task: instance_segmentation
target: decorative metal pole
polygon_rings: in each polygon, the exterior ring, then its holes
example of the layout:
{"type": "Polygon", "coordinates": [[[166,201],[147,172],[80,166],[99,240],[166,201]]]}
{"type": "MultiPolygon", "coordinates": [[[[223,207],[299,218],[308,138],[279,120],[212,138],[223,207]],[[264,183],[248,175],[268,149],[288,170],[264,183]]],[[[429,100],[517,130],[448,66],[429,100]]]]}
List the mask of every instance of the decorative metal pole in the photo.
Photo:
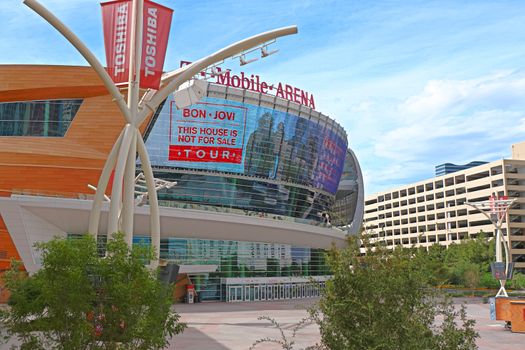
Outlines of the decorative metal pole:
{"type": "Polygon", "coordinates": [[[504,262],[504,270],[500,272],[495,271],[497,267],[495,264],[493,267],[493,273],[500,283],[500,288],[495,297],[503,296],[508,297],[505,287],[506,281],[509,275],[509,268],[511,268],[509,241],[509,231],[505,236],[502,231],[502,226],[506,218],[508,211],[518,198],[509,199],[507,196],[497,197],[492,193],[488,201],[474,202],[466,202],[466,204],[476,209],[491,221],[496,230],[495,246],[496,263],[500,265],[504,262]],[[502,245],[505,253],[505,258],[503,260],[502,245]]]}
{"type": "MultiPolygon", "coordinates": [[[[112,148],[100,175],[89,219],[88,232],[97,237],[102,206],[109,181],[113,171],[113,179],[107,231],[108,237],[118,231],[123,231],[128,244],[132,245],[134,209],[135,204],[134,195],[136,159],[138,153],[142,166],[147,187],[150,215],[150,226],[151,242],[156,254],[160,253],[160,219],[157,194],[150,160],[141,134],[138,128],[150,113],[154,112],[164,100],[184,83],[194,78],[194,76],[210,67],[231,57],[280,37],[298,33],[297,26],[285,27],[262,33],[237,42],[220,50],[189,65],[163,75],[160,90],[150,89],[144,93],[141,100],[139,87],[140,79],[143,27],[143,16],[144,0],[133,0],[132,11],[132,45],[129,69],[128,100],[126,105],[123,96],[105,69],[95,56],[80,39],[55,16],[36,0],[22,0],[25,4],[47,21],[71,43],[87,61],[102,81],[127,122],[112,148]]],[[[151,268],[157,268],[158,259],[151,262],[151,268]]]]}

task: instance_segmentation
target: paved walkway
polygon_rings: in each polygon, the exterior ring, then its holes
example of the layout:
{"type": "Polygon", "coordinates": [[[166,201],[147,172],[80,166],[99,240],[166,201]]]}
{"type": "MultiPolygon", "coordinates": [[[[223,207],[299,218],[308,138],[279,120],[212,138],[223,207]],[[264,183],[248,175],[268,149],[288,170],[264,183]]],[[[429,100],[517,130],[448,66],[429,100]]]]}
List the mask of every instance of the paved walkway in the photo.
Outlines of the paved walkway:
{"type": "Polygon", "coordinates": [[[489,305],[479,302],[467,303],[467,314],[469,318],[476,320],[476,325],[475,327],[480,336],[477,342],[480,350],[489,350],[493,349],[510,350],[525,350],[525,333],[513,333],[509,330],[505,329],[503,321],[490,320],[489,305]]]}
{"type": "MultiPolygon", "coordinates": [[[[182,315],[182,321],[187,323],[188,327],[183,334],[175,337],[169,349],[200,350],[216,350],[237,349],[248,350],[255,341],[264,337],[279,338],[281,333],[266,320],[258,320],[258,316],[270,316],[280,323],[286,335],[291,336],[293,326],[307,315],[306,308],[314,301],[310,300],[292,300],[294,301],[238,303],[202,303],[190,305],[186,304],[177,305],[176,310],[182,315]]],[[[309,325],[297,332],[295,349],[301,349],[319,342],[320,338],[318,329],[316,325],[309,325]]],[[[259,350],[281,349],[277,344],[261,344],[255,348],[259,350]]]]}
{"type": "MultiPolygon", "coordinates": [[[[266,320],[257,320],[259,316],[270,316],[280,323],[286,335],[290,336],[294,325],[307,315],[306,308],[317,300],[299,300],[264,302],[240,303],[218,303],[180,304],[176,305],[176,309],[181,315],[182,321],[187,323],[188,327],[183,334],[173,338],[169,349],[194,350],[248,350],[255,341],[264,337],[279,338],[280,332],[266,320]]],[[[482,338],[478,339],[479,350],[525,350],[525,334],[517,334],[504,329],[503,322],[489,320],[489,304],[482,304],[480,299],[468,299],[467,304],[468,317],[476,320],[476,329],[482,338]]],[[[320,338],[318,329],[316,325],[310,325],[297,332],[295,350],[303,349],[318,342],[320,338]]],[[[254,349],[259,350],[277,350],[282,348],[276,344],[261,344],[254,349]]],[[[0,345],[0,349],[9,349],[16,341],[4,345],[0,345]]]]}
{"type": "MultiPolygon", "coordinates": [[[[273,318],[283,326],[285,333],[290,334],[293,326],[308,314],[305,309],[315,300],[294,300],[290,301],[256,302],[252,303],[203,303],[190,305],[186,304],[177,305],[176,309],[181,315],[183,321],[187,323],[188,327],[183,334],[175,337],[169,349],[202,350],[247,350],[258,339],[265,337],[278,338],[280,332],[264,320],[256,320],[260,316],[267,315],[273,318]]],[[[476,329],[480,335],[478,342],[479,350],[525,350],[525,334],[517,334],[504,329],[503,322],[489,320],[489,304],[482,304],[480,299],[471,299],[466,302],[468,317],[476,320],[476,329]]],[[[320,339],[318,329],[315,325],[311,325],[298,332],[296,337],[297,343],[295,349],[302,349],[307,346],[315,344],[320,339]]],[[[259,350],[281,349],[277,344],[268,344],[255,347],[259,350]]]]}

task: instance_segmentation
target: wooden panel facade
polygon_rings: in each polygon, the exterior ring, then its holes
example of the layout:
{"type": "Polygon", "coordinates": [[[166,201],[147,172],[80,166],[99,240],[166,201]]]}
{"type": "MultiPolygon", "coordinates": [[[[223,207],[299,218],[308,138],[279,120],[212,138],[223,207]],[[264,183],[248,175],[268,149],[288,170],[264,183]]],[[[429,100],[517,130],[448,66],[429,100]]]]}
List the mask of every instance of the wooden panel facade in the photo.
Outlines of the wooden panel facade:
{"type": "MultiPolygon", "coordinates": [[[[21,65],[0,65],[0,103],[5,102],[58,99],[80,98],[84,101],[64,137],[0,137],[0,196],[9,196],[14,192],[25,191],[31,193],[52,193],[61,194],[67,197],[81,194],[93,194],[92,190],[88,189],[87,184],[97,184],[100,173],[109,152],[125,123],[124,119],[96,74],[90,67],[21,65]]],[[[0,216],[0,269],[8,268],[10,258],[21,259],[0,216]]],[[[143,133],[151,116],[140,127],[143,133]]]]}

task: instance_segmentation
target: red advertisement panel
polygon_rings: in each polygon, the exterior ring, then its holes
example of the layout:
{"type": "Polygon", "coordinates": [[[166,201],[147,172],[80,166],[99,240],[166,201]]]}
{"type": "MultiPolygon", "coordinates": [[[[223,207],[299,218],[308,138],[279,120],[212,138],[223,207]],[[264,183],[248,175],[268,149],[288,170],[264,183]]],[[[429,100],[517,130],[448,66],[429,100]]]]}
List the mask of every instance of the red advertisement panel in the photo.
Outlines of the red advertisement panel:
{"type": "Polygon", "coordinates": [[[177,145],[169,145],[169,160],[172,161],[206,162],[229,163],[240,164],[242,161],[242,148],[229,148],[225,147],[203,146],[177,145]]]}
{"type": "Polygon", "coordinates": [[[128,81],[131,38],[132,4],[132,0],[120,0],[103,3],[101,4],[102,12],[103,27],[105,48],[106,55],[107,69],[110,76],[115,83],[123,83],[128,81]]]}
{"type": "Polygon", "coordinates": [[[143,15],[143,35],[140,86],[142,88],[147,88],[158,89],[160,85],[170,29],[173,10],[153,2],[149,1],[145,1],[143,15]]]}
{"type": "Polygon", "coordinates": [[[242,167],[244,144],[244,139],[247,117],[247,108],[242,106],[234,106],[229,104],[219,103],[199,102],[194,105],[179,110],[172,106],[175,102],[170,100],[170,120],[169,149],[168,160],[186,166],[190,163],[207,169],[210,163],[218,163],[222,169],[239,171],[242,167]]]}

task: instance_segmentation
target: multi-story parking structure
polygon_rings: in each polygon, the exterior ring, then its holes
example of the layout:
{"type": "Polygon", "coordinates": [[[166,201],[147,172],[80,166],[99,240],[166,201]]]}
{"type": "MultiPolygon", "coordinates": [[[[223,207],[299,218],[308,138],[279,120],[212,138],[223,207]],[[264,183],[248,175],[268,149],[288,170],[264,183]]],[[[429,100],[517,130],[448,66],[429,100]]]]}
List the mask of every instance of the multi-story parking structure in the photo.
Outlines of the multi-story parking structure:
{"type": "Polygon", "coordinates": [[[470,237],[475,237],[482,231],[491,238],[496,231],[493,225],[484,215],[464,203],[488,200],[491,194],[517,198],[516,204],[510,209],[503,228],[503,233],[510,236],[510,253],[517,269],[525,269],[525,161],[523,157],[525,143],[513,145],[513,158],[496,161],[382,192],[366,197],[365,204],[364,225],[373,243],[381,242],[388,247],[401,246],[412,246],[427,247],[433,244],[449,245],[470,237]]]}

